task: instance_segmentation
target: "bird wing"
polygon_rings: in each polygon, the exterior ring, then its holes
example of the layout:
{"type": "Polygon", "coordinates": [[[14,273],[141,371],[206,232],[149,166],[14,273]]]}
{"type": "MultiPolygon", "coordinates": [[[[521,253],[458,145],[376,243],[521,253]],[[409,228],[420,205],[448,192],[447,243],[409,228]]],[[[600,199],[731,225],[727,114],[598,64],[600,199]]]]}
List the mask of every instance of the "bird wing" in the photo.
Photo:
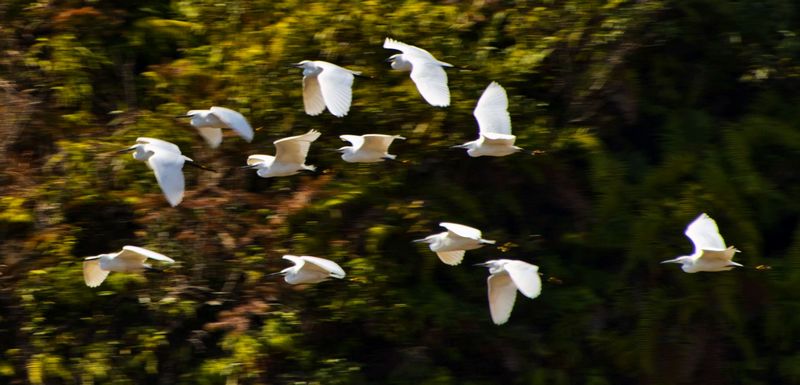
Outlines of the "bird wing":
{"type": "Polygon", "coordinates": [[[418,56],[423,58],[427,58],[433,61],[437,61],[433,55],[428,51],[418,47],[400,42],[393,39],[387,37],[382,47],[386,49],[391,49],[400,51],[411,56],[418,56]]]}
{"type": "Polygon", "coordinates": [[[510,316],[515,302],[517,289],[513,281],[508,273],[504,272],[490,275],[487,280],[489,302],[491,317],[494,323],[498,325],[506,323],[510,316]]]}
{"type": "Polygon", "coordinates": [[[138,143],[147,145],[174,153],[181,154],[181,152],[178,146],[170,142],[159,139],[146,137],[140,137],[135,141],[138,143]]]}
{"type": "Polygon", "coordinates": [[[93,288],[98,286],[105,280],[109,273],[109,270],[104,270],[100,268],[100,263],[99,259],[83,261],[83,272],[85,284],[89,287],[93,288]]]}
{"type": "Polygon", "coordinates": [[[493,81],[486,89],[481,96],[473,113],[478,122],[480,134],[493,133],[511,135],[511,122],[508,110],[508,100],[506,92],[502,86],[493,81]]]}
{"type": "Polygon", "coordinates": [[[528,298],[535,298],[539,296],[541,292],[541,280],[538,274],[538,266],[533,265],[522,261],[512,260],[507,262],[504,266],[505,269],[518,289],[528,298]]]}
{"type": "Polygon", "coordinates": [[[352,86],[354,78],[353,73],[348,70],[330,63],[321,62],[316,63],[323,68],[317,79],[324,102],[328,109],[334,116],[341,117],[347,115],[352,102],[352,86]]]}
{"type": "Polygon", "coordinates": [[[434,106],[445,107],[450,105],[450,94],[447,83],[447,74],[438,62],[432,61],[426,58],[412,55],[409,59],[412,65],[411,78],[415,83],[420,93],[427,102],[434,106]]]}
{"type": "Polygon", "coordinates": [[[182,172],[182,167],[184,163],[184,158],[182,155],[166,151],[154,151],[154,154],[147,160],[153,170],[156,177],[157,181],[170,205],[174,207],[182,201],[184,193],[184,176],[182,172]]]}
{"type": "Polygon", "coordinates": [[[309,115],[314,116],[318,115],[324,111],[326,106],[325,102],[318,79],[318,75],[310,75],[308,76],[304,76],[303,81],[303,99],[305,112],[309,115]]]}
{"type": "Polygon", "coordinates": [[[481,133],[480,135],[483,139],[484,144],[498,146],[513,146],[515,142],[516,136],[507,134],[491,133],[487,132],[488,133],[481,133]]]}
{"type": "Polygon", "coordinates": [[[301,135],[280,139],[275,141],[276,151],[275,160],[282,163],[293,164],[304,164],[311,142],[315,141],[321,134],[315,130],[310,130],[308,133],[301,135]]]}
{"type": "Polygon", "coordinates": [[[115,257],[118,259],[128,259],[134,261],[143,262],[147,259],[153,259],[159,261],[171,263],[175,262],[174,260],[164,255],[141,247],[126,245],[120,253],[115,257]]]}
{"type": "Polygon", "coordinates": [[[294,263],[298,268],[298,269],[303,267],[302,266],[306,263],[304,259],[298,256],[292,255],[283,255],[282,258],[290,261],[294,263]]]}
{"type": "Polygon", "coordinates": [[[362,136],[364,141],[363,147],[370,150],[374,151],[383,152],[387,152],[390,145],[396,139],[405,139],[404,137],[395,135],[373,134],[367,134],[362,136]]]}
{"type": "Polygon", "coordinates": [[[710,250],[704,250],[701,255],[698,259],[712,261],[720,261],[731,262],[736,252],[740,251],[731,246],[726,249],[722,251],[710,250]]]}
{"type": "Polygon", "coordinates": [[[289,270],[285,275],[284,279],[287,283],[292,284],[317,283],[325,280],[330,277],[330,273],[317,267],[317,266],[310,263],[306,263],[306,256],[285,255],[281,258],[294,262],[295,266],[283,270],[284,272],[289,270]]]}
{"type": "Polygon", "coordinates": [[[453,234],[466,238],[480,240],[482,234],[480,230],[467,226],[459,224],[444,222],[438,224],[443,227],[453,234]]]}
{"type": "Polygon", "coordinates": [[[448,265],[454,266],[459,264],[462,262],[465,251],[463,250],[455,250],[453,251],[442,251],[436,252],[437,255],[442,262],[448,265]]]}
{"type": "Polygon", "coordinates": [[[703,213],[690,224],[687,227],[684,234],[691,239],[695,247],[695,254],[702,250],[718,251],[722,251],[726,249],[725,243],[719,232],[716,222],[711,218],[707,214],[703,213]]]}
{"type": "Polygon", "coordinates": [[[336,263],[330,260],[322,258],[310,256],[301,256],[301,258],[306,261],[305,268],[322,271],[331,276],[338,278],[342,278],[346,275],[344,270],[336,263]]]}
{"type": "Polygon", "coordinates": [[[267,155],[256,154],[248,156],[247,161],[247,165],[252,165],[260,163],[271,162],[274,157],[270,155],[267,155]]]}
{"type": "Polygon", "coordinates": [[[251,126],[242,114],[236,111],[223,107],[212,106],[210,110],[217,118],[237,133],[237,134],[248,142],[251,142],[254,136],[254,132],[251,126]]]}
{"type": "Polygon", "coordinates": [[[204,138],[208,145],[212,148],[217,148],[222,141],[222,130],[219,128],[205,126],[197,128],[200,135],[204,138]]]}
{"type": "Polygon", "coordinates": [[[340,135],[340,139],[347,142],[351,143],[354,150],[354,151],[358,151],[364,144],[365,140],[363,136],[355,135],[340,135]]]}

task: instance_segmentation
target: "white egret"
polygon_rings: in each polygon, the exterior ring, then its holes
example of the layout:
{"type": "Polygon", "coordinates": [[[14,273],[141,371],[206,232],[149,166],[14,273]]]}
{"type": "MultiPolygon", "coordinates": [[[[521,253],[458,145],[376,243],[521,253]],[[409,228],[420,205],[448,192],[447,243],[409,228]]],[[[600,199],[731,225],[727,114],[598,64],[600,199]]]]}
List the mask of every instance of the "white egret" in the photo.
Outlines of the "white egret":
{"type": "Polygon", "coordinates": [[[478,265],[484,266],[489,268],[490,275],[487,280],[489,302],[491,318],[495,324],[500,325],[507,322],[511,314],[515,302],[517,289],[527,297],[532,299],[538,297],[541,292],[541,280],[538,274],[538,266],[521,261],[515,260],[499,259],[501,260],[491,260],[478,265]]]}
{"type": "Polygon", "coordinates": [[[273,274],[279,274],[284,275],[284,280],[290,284],[308,284],[321,282],[331,278],[341,279],[345,277],[345,272],[339,265],[332,261],[322,258],[310,256],[285,255],[281,258],[292,261],[295,265],[284,269],[279,272],[273,274]]]}
{"type": "Polygon", "coordinates": [[[276,149],[276,156],[258,154],[248,156],[247,163],[248,165],[243,168],[249,168],[256,169],[259,176],[264,178],[295,175],[303,170],[314,171],[317,167],[305,164],[307,154],[312,142],[316,140],[321,134],[315,130],[310,130],[308,133],[301,135],[279,139],[274,142],[276,149]]]}
{"type": "Polygon", "coordinates": [[[137,160],[145,162],[147,166],[153,170],[157,181],[169,204],[174,207],[180,203],[183,199],[185,183],[182,168],[184,164],[188,164],[203,169],[214,171],[197,164],[190,158],[183,155],[177,145],[169,142],[154,138],[139,137],[136,144],[126,149],[119,151],[119,153],[133,151],[133,158],[137,160]]]}
{"type": "Polygon", "coordinates": [[[498,83],[492,82],[482,94],[473,113],[478,122],[479,128],[479,139],[452,147],[467,149],[468,155],[472,157],[487,156],[499,157],[508,155],[523,150],[519,147],[514,146],[515,136],[511,134],[511,121],[508,111],[508,100],[506,92],[498,83]]]}
{"type": "Polygon", "coordinates": [[[382,48],[402,51],[402,54],[391,55],[387,61],[391,61],[391,68],[403,71],[411,71],[410,77],[414,82],[423,98],[431,105],[441,107],[445,107],[450,105],[450,94],[447,82],[447,75],[442,67],[453,67],[453,65],[438,60],[426,50],[394,40],[390,38],[386,38],[382,48]]]}
{"type": "Polygon", "coordinates": [[[682,270],[687,273],[728,271],[736,267],[741,267],[742,265],[732,261],[734,254],[741,251],[732,246],[727,247],[722,237],[719,232],[716,222],[711,218],[707,214],[703,213],[686,227],[685,234],[694,243],[694,254],[687,256],[681,256],[674,259],[662,261],[661,263],[678,263],[682,264],[682,270]]]}
{"type": "Polygon", "coordinates": [[[349,142],[353,145],[342,147],[337,150],[342,154],[342,159],[348,162],[360,162],[365,163],[380,162],[388,159],[394,160],[397,155],[388,154],[388,148],[395,139],[405,140],[407,138],[397,135],[372,134],[360,135],[339,135],[343,141],[349,142]]]}
{"type": "Polygon", "coordinates": [[[351,106],[352,96],[352,86],[355,74],[360,76],[361,72],[350,70],[325,61],[314,61],[304,60],[292,65],[303,69],[303,97],[305,112],[309,115],[316,116],[323,112],[326,107],[333,116],[341,117],[346,116],[351,106]]]}
{"type": "Polygon", "coordinates": [[[254,131],[248,122],[241,113],[227,108],[221,107],[213,106],[208,110],[191,110],[187,112],[186,116],[191,118],[190,124],[197,129],[199,133],[206,141],[211,148],[217,148],[220,144],[222,140],[222,128],[226,128],[234,130],[237,134],[248,142],[251,142],[254,136],[254,131]]]}
{"type": "Polygon", "coordinates": [[[174,260],[162,254],[140,247],[127,245],[121,251],[114,253],[102,254],[95,256],[85,258],[83,265],[83,273],[85,282],[88,287],[97,287],[104,281],[111,271],[124,273],[137,272],[153,268],[145,262],[148,258],[163,262],[174,263],[174,260]]]}
{"type": "Polygon", "coordinates": [[[449,265],[457,265],[461,263],[466,250],[472,250],[482,247],[486,244],[495,244],[494,240],[481,239],[482,234],[480,230],[464,225],[445,222],[438,224],[448,230],[422,239],[414,240],[414,242],[419,242],[428,243],[431,250],[435,252],[442,262],[449,265]]]}

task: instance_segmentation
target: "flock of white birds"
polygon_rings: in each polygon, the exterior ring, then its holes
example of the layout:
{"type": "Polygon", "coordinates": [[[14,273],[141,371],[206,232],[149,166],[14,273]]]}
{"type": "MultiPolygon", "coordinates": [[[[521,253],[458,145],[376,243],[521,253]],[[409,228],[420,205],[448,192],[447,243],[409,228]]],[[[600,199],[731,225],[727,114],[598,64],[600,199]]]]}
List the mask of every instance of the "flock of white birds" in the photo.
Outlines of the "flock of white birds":
{"type": "MultiPolygon", "coordinates": [[[[350,110],[354,77],[361,73],[326,62],[305,60],[293,65],[303,70],[303,99],[305,112],[313,116],[321,114],[326,109],[335,116],[344,117],[350,110]]],[[[469,156],[506,156],[523,150],[514,145],[506,91],[497,82],[491,82],[482,95],[473,111],[479,127],[478,139],[454,147],[466,149],[469,156]]],[[[537,266],[518,260],[498,259],[479,264],[488,268],[490,275],[487,280],[490,312],[493,322],[498,325],[507,322],[514,306],[517,289],[528,298],[536,298],[541,292],[541,281],[537,266]]],[[[426,50],[387,38],[382,47],[403,52],[389,57],[392,69],[408,71],[422,97],[431,105],[441,107],[450,106],[450,96],[445,68],[453,65],[438,60],[426,50]]],[[[203,168],[184,155],[175,144],[154,138],[139,137],[134,145],[119,152],[133,152],[133,158],[144,162],[152,171],[169,204],[174,207],[182,201],[185,187],[182,169],[185,164],[203,168]]],[[[685,233],[694,244],[694,254],[661,262],[681,264],[686,273],[726,271],[741,265],[731,260],[738,249],[726,246],[714,220],[704,213],[687,226],[685,233]]],[[[255,169],[259,177],[265,178],[295,175],[302,171],[315,171],[315,166],[304,164],[311,144],[322,135],[314,129],[304,134],[275,140],[275,155],[254,154],[247,157],[245,168],[255,169]]],[[[147,259],[170,263],[175,262],[167,256],[137,246],[125,246],[122,251],[85,258],[83,265],[86,286],[98,287],[110,272],[137,272],[150,269],[147,259]]],[[[481,230],[455,223],[443,222],[439,225],[447,230],[415,241],[426,243],[444,264],[455,266],[462,262],[465,252],[496,242],[482,238],[481,230]]],[[[219,147],[223,138],[222,129],[230,129],[250,143],[254,136],[254,130],[243,115],[231,109],[216,106],[206,110],[190,110],[185,116],[211,148],[219,147]]],[[[389,154],[388,149],[394,140],[406,138],[398,135],[369,134],[365,135],[340,135],[341,139],[352,145],[337,149],[344,161],[369,163],[395,159],[396,155],[389,154]]],[[[313,284],[332,278],[345,278],[345,271],[335,262],[320,257],[285,255],[294,265],[278,272],[288,284],[313,284]]]]}

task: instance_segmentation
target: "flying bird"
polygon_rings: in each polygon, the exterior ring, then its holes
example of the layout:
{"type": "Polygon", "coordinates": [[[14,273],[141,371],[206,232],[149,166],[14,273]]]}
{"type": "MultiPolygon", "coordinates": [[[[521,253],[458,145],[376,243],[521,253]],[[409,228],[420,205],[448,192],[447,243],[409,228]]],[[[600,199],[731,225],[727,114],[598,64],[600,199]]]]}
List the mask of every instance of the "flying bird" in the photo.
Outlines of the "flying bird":
{"type": "Polygon", "coordinates": [[[361,72],[350,70],[325,61],[314,61],[304,60],[292,65],[303,69],[303,98],[305,111],[308,115],[315,116],[321,114],[327,106],[330,113],[337,117],[346,116],[351,106],[352,96],[352,86],[355,74],[360,76],[361,72]]]}
{"type": "Polygon", "coordinates": [[[395,159],[397,155],[388,154],[388,148],[395,139],[405,140],[407,138],[397,135],[368,134],[360,136],[354,135],[340,135],[341,139],[352,144],[352,146],[345,146],[336,150],[342,154],[342,159],[348,162],[356,162],[369,163],[395,159]]]}
{"type": "Polygon", "coordinates": [[[121,251],[114,253],[109,253],[85,258],[83,265],[83,269],[84,281],[88,287],[97,287],[104,281],[111,271],[124,273],[137,272],[153,268],[145,262],[148,258],[163,262],[174,263],[174,260],[162,254],[140,247],[127,245],[121,251]]]}
{"type": "Polygon", "coordinates": [[[317,168],[312,165],[304,165],[311,143],[321,135],[317,130],[310,130],[307,134],[283,138],[275,141],[276,152],[276,156],[258,154],[250,155],[247,159],[247,164],[244,168],[256,169],[259,176],[265,178],[294,175],[303,170],[313,171],[317,168]]]}
{"type": "Polygon", "coordinates": [[[133,151],[133,158],[137,160],[145,162],[146,165],[153,170],[157,181],[169,204],[174,207],[180,203],[183,199],[185,183],[182,169],[184,164],[188,164],[205,170],[214,171],[196,163],[190,158],[183,155],[177,145],[169,142],[154,138],[139,137],[136,144],[126,149],[117,152],[121,153],[133,151]]]}
{"type": "Polygon", "coordinates": [[[431,105],[441,107],[446,107],[450,105],[450,94],[447,82],[447,75],[442,67],[453,67],[453,65],[438,60],[426,50],[394,40],[390,38],[386,38],[382,48],[401,51],[403,53],[390,56],[387,60],[391,62],[391,68],[402,71],[411,71],[410,77],[414,82],[423,98],[431,105]]]}
{"type": "Polygon", "coordinates": [[[452,147],[467,149],[467,154],[472,157],[487,156],[499,157],[508,155],[523,150],[519,147],[514,146],[515,136],[511,134],[511,122],[508,110],[508,100],[506,92],[498,83],[492,82],[482,94],[473,113],[478,122],[479,130],[479,139],[452,147]]]}
{"type": "Polygon", "coordinates": [[[428,236],[422,239],[414,240],[414,242],[428,243],[430,250],[434,251],[443,263],[454,266],[462,262],[465,251],[480,248],[487,244],[495,244],[494,240],[481,239],[482,234],[480,230],[464,225],[445,222],[438,224],[448,231],[428,236]]]}
{"type": "Polygon", "coordinates": [[[286,268],[275,274],[284,275],[284,280],[290,284],[307,284],[318,283],[333,278],[341,279],[345,277],[345,272],[339,265],[332,261],[322,258],[310,256],[285,255],[281,258],[294,262],[293,266],[286,268]]]}
{"type": "Polygon", "coordinates": [[[501,260],[492,260],[477,265],[488,267],[490,274],[487,280],[489,302],[491,318],[495,324],[500,325],[507,322],[511,314],[515,302],[517,289],[527,297],[532,299],[538,297],[541,292],[541,280],[538,274],[538,266],[517,260],[499,259],[501,260]]]}
{"type": "Polygon", "coordinates": [[[217,148],[222,141],[222,128],[232,129],[241,137],[250,143],[254,136],[254,131],[243,115],[236,111],[223,107],[212,106],[209,110],[191,110],[187,112],[186,117],[191,117],[190,124],[197,129],[199,133],[206,141],[211,148],[217,148]]]}
{"type": "Polygon", "coordinates": [[[704,212],[686,227],[685,234],[691,240],[694,245],[694,254],[687,256],[682,256],[672,259],[663,261],[660,263],[677,263],[682,264],[682,270],[687,273],[728,271],[736,267],[741,267],[742,265],[732,261],[734,254],[741,251],[732,246],[726,247],[725,243],[719,232],[716,222],[706,214],[704,212]]]}

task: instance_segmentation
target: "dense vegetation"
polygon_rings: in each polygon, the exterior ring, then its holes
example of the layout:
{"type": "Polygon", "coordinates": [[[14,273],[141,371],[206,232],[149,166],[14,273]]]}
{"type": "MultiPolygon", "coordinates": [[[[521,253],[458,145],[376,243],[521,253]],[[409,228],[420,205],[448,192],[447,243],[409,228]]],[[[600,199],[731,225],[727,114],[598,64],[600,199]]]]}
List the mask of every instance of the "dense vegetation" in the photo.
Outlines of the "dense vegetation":
{"type": "Polygon", "coordinates": [[[531,384],[799,384],[800,286],[800,129],[800,11],[795,1],[653,0],[476,1],[472,2],[238,0],[45,1],[0,1],[0,189],[0,382],[15,384],[531,384]],[[448,146],[474,139],[477,127],[471,110],[490,80],[506,87],[517,145],[545,154],[472,159],[448,146]],[[181,206],[170,208],[145,165],[113,152],[131,145],[137,136],[157,137],[177,143],[186,155],[220,170],[219,174],[187,169],[187,195],[181,206]],[[303,114],[300,73],[287,65],[305,59],[325,60],[366,73],[354,83],[354,105],[346,118],[303,114]],[[541,298],[519,298],[508,325],[496,326],[490,321],[485,291],[486,269],[469,265],[500,256],[539,264],[545,284],[541,298]],[[450,108],[433,108],[423,101],[406,74],[389,70],[381,44],[387,36],[422,47],[460,68],[448,70],[453,103],[450,108]],[[687,274],[657,262],[692,251],[682,229],[702,211],[716,219],[726,240],[743,251],[736,259],[748,267],[725,273],[687,274]],[[317,173],[266,180],[238,168],[249,153],[272,153],[272,141],[313,129],[324,132],[308,156],[317,173]],[[88,289],[82,281],[81,258],[120,249],[125,243],[148,247],[177,259],[163,274],[113,274],[97,289],[88,289]],[[424,246],[409,241],[438,231],[440,220],[476,226],[502,246],[471,251],[462,267],[445,266],[424,246]],[[179,114],[217,104],[241,111],[258,130],[252,144],[232,136],[212,151],[179,114]],[[341,147],[338,134],[396,133],[409,138],[392,146],[400,161],[366,165],[348,164],[324,149],[341,147]],[[295,288],[268,274],[285,267],[284,253],[315,255],[336,260],[348,271],[348,279],[295,288]]]}

